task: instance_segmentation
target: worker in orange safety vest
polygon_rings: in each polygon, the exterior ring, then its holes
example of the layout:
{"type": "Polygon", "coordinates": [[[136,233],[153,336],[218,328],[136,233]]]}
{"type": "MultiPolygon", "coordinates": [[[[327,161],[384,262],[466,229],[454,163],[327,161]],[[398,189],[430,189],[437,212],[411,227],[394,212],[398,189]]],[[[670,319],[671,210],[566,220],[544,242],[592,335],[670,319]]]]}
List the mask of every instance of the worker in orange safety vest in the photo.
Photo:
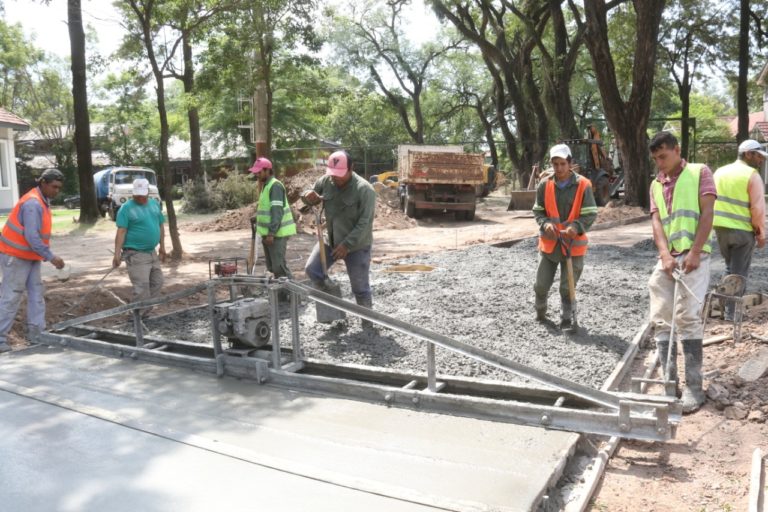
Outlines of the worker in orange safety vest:
{"type": "Polygon", "coordinates": [[[582,273],[587,246],[587,233],[597,216],[597,208],[590,181],[571,170],[572,155],[569,147],[565,144],[557,144],[550,149],[550,160],[552,171],[538,186],[533,212],[536,221],[540,228],[539,242],[538,246],[540,253],[535,285],[534,284],[536,319],[541,322],[548,322],[547,315],[548,295],[558,267],[560,267],[561,329],[572,329],[572,305],[570,300],[566,268],[566,245],[570,246],[570,254],[573,262],[574,287],[582,273]]]}
{"type": "Polygon", "coordinates": [[[53,254],[50,249],[52,218],[49,201],[58,195],[63,185],[64,175],[57,169],[46,169],[39,179],[37,186],[22,196],[12,210],[0,234],[0,268],[2,268],[2,282],[0,286],[0,353],[12,350],[7,342],[7,336],[11,329],[25,290],[27,291],[27,339],[32,342],[45,327],[45,312],[44,289],[41,276],[41,263],[49,260],[58,270],[64,267],[63,259],[53,254]]]}

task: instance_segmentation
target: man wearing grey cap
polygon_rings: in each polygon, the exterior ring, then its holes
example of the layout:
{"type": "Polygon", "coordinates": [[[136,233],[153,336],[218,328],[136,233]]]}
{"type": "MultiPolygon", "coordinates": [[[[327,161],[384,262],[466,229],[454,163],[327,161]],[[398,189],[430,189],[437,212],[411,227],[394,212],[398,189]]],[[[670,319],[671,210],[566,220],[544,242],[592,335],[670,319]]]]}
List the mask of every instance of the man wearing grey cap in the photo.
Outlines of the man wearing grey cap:
{"type": "Polygon", "coordinates": [[[55,198],[63,187],[64,175],[57,169],[48,169],[43,172],[36,186],[20,198],[12,210],[0,235],[0,264],[3,276],[0,288],[0,353],[12,350],[7,343],[7,336],[12,326],[25,290],[27,291],[27,337],[31,342],[45,327],[45,312],[44,289],[41,276],[41,262],[49,261],[58,269],[64,268],[64,260],[53,254],[49,247],[52,227],[52,218],[49,200],[55,198]]]}
{"type": "MultiPolygon", "coordinates": [[[[149,181],[140,177],[133,182],[133,198],[120,207],[116,220],[117,228],[113,266],[118,267],[122,260],[126,261],[129,277],[133,286],[133,302],[144,300],[158,296],[163,283],[163,277],[160,263],[165,260],[166,254],[164,242],[164,217],[160,209],[159,201],[149,200],[149,181]],[[159,245],[159,257],[155,249],[159,245]]],[[[142,313],[143,318],[148,315],[150,309],[144,309],[142,313]]]]}
{"type": "MultiPolygon", "coordinates": [[[[717,197],[714,208],[714,226],[720,251],[726,262],[726,274],[737,274],[747,278],[754,248],[761,248],[765,246],[765,208],[764,185],[758,171],[763,166],[768,154],[757,141],[749,139],[742,142],[738,148],[738,159],[732,163],[717,169],[714,175],[717,197]]],[[[725,317],[728,321],[733,319],[734,304],[730,302],[726,306],[725,317]]]]}
{"type": "Polygon", "coordinates": [[[539,242],[538,246],[540,253],[535,285],[534,284],[536,319],[540,322],[548,322],[547,313],[548,293],[553,283],[558,266],[560,267],[561,329],[568,330],[576,327],[573,323],[573,304],[571,303],[566,268],[567,259],[571,258],[575,286],[582,272],[584,264],[584,257],[587,251],[587,232],[597,217],[597,209],[591,183],[588,179],[577,174],[571,170],[572,154],[567,144],[557,144],[550,149],[550,160],[553,172],[540,181],[538,187],[533,212],[536,221],[540,228],[539,242]]]}

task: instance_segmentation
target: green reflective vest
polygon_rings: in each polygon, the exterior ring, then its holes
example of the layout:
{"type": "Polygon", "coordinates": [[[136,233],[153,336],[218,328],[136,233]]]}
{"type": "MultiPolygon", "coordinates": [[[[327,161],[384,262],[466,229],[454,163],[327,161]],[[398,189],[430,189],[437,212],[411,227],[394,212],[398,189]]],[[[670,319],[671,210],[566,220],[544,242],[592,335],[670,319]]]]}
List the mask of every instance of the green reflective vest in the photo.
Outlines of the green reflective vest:
{"type": "Polygon", "coordinates": [[[749,231],[753,231],[751,219],[750,204],[748,188],[749,181],[753,173],[758,172],[740,159],[733,163],[720,168],[713,174],[718,196],[714,208],[714,226],[719,227],[749,231]]]}
{"type": "MultiPolygon", "coordinates": [[[[688,250],[693,246],[700,216],[699,199],[699,181],[702,164],[689,164],[681,172],[676,182],[672,199],[671,212],[668,212],[663,193],[663,184],[657,180],[653,181],[651,189],[655,203],[659,210],[659,214],[670,250],[680,253],[688,250]]],[[[711,253],[711,233],[701,251],[711,253]]]]}
{"type": "Polygon", "coordinates": [[[274,202],[270,200],[270,189],[277,183],[283,186],[279,181],[273,178],[265,186],[260,195],[256,213],[257,223],[257,233],[262,236],[268,235],[271,221],[271,206],[283,206],[283,216],[281,220],[280,226],[274,236],[279,238],[297,234],[296,226],[287,199],[287,193],[284,195],[282,203],[278,201],[274,202]]]}

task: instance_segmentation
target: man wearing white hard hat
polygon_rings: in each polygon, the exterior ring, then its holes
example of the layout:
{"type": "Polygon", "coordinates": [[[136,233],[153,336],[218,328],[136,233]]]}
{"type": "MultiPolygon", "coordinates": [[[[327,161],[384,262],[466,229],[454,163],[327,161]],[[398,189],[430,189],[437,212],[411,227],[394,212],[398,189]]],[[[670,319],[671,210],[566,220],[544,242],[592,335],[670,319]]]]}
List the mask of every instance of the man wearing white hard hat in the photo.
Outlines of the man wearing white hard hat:
{"type": "MultiPolygon", "coordinates": [[[[133,288],[133,302],[154,298],[158,296],[163,283],[163,276],[160,263],[165,260],[166,254],[164,242],[164,217],[158,201],[149,199],[149,183],[147,179],[140,178],[133,181],[133,197],[119,208],[116,220],[117,229],[113,262],[115,268],[125,261],[133,288]],[[155,251],[159,244],[159,254],[155,251]]],[[[151,309],[142,310],[142,316],[146,317],[151,309]]]]}
{"type": "Polygon", "coordinates": [[[250,169],[251,173],[255,174],[261,185],[261,191],[257,206],[256,219],[256,231],[260,235],[265,256],[267,270],[277,278],[282,277],[293,278],[286,262],[286,254],[288,237],[295,235],[297,230],[287,199],[287,195],[284,185],[273,176],[273,164],[268,158],[258,157],[250,169]]]}
{"type": "MultiPolygon", "coordinates": [[[[738,274],[747,279],[754,247],[763,248],[766,242],[765,227],[765,206],[764,185],[758,170],[762,168],[768,154],[760,143],[754,140],[749,139],[742,142],[738,147],[738,157],[735,162],[719,168],[713,173],[717,194],[714,209],[714,226],[720,251],[726,262],[726,274],[738,274]]],[[[733,316],[734,302],[727,302],[725,314],[725,318],[730,321],[733,316]]]]}
{"type": "Polygon", "coordinates": [[[557,144],[551,148],[549,153],[552,170],[538,185],[533,212],[536,221],[540,228],[538,249],[540,253],[535,285],[534,284],[536,319],[540,322],[547,322],[548,295],[558,268],[560,266],[561,329],[572,329],[573,305],[570,298],[566,266],[567,256],[571,257],[573,269],[574,287],[578,281],[582,272],[588,243],[586,234],[597,217],[597,208],[590,181],[571,170],[572,155],[569,147],[565,144],[557,144]]]}
{"type": "MultiPolygon", "coordinates": [[[[353,171],[353,163],[348,153],[344,151],[337,151],[330,155],[327,163],[326,174],[317,181],[312,190],[306,191],[301,195],[308,204],[324,203],[326,215],[327,234],[329,242],[325,247],[327,259],[331,265],[337,260],[344,260],[352,289],[357,304],[372,309],[372,293],[369,280],[373,224],[375,210],[376,194],[371,184],[353,171]]],[[[321,287],[325,280],[321,262],[319,244],[316,244],[305,266],[305,272],[316,286],[321,287]]],[[[362,324],[365,329],[373,326],[371,322],[363,319],[362,324]]]]}

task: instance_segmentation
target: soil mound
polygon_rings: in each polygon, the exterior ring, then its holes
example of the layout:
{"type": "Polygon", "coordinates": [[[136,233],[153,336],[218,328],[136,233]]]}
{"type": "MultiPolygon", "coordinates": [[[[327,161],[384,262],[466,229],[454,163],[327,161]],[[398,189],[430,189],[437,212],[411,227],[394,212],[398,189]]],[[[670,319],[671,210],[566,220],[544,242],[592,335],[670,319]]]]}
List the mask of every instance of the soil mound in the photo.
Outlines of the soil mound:
{"type": "MultiPolygon", "coordinates": [[[[315,234],[315,217],[313,213],[303,214],[298,211],[303,205],[300,199],[300,194],[304,191],[311,188],[318,179],[324,175],[324,169],[310,168],[295,175],[283,179],[292,213],[296,222],[298,231],[311,234],[315,234]]],[[[377,191],[377,200],[374,221],[374,231],[384,229],[405,229],[415,226],[416,222],[408,217],[399,209],[396,190],[385,187],[374,187],[377,191]]],[[[235,210],[229,210],[209,221],[192,224],[186,228],[190,231],[196,232],[215,231],[223,231],[243,229],[250,229],[250,218],[255,215],[255,206],[252,205],[235,210]]]]}

